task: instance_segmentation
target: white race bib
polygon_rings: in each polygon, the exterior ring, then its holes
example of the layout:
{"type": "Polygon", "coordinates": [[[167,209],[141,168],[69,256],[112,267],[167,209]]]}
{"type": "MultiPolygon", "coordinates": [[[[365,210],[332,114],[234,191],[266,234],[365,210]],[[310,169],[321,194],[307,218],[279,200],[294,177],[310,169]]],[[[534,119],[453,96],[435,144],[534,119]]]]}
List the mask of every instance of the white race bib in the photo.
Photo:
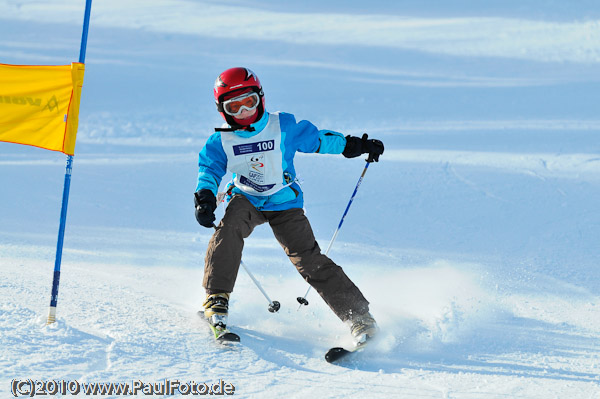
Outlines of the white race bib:
{"type": "Polygon", "coordinates": [[[266,126],[260,133],[248,138],[241,137],[232,132],[222,132],[221,136],[223,148],[227,156],[227,169],[234,174],[233,181],[236,187],[248,194],[258,196],[267,196],[275,193],[288,185],[284,182],[281,143],[281,131],[278,114],[269,114],[269,120],[266,126]]]}

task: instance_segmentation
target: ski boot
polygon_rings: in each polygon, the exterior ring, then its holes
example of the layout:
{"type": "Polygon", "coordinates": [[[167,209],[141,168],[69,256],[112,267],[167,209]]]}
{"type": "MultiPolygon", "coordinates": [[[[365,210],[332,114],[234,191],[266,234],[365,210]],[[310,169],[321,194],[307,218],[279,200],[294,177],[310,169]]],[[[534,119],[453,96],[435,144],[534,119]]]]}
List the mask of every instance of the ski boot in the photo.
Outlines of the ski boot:
{"type": "Polygon", "coordinates": [[[229,294],[227,293],[218,293],[216,294],[209,294],[203,304],[205,317],[213,328],[218,331],[227,331],[226,324],[227,326],[229,294]]]}
{"type": "Polygon", "coordinates": [[[374,318],[368,311],[367,313],[358,315],[352,315],[348,321],[348,324],[350,324],[351,333],[356,346],[361,346],[366,344],[367,340],[371,339],[378,333],[378,328],[374,318]]]}

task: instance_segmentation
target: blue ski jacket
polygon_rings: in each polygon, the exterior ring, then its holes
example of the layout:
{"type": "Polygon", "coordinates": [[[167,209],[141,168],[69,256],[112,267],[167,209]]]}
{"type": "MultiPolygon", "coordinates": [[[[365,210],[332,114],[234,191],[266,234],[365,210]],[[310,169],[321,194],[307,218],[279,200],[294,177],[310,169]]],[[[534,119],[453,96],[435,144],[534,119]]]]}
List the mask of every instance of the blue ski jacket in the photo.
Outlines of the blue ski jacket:
{"type": "Polygon", "coordinates": [[[293,163],[295,152],[331,154],[341,154],[345,148],[346,140],[343,134],[329,130],[320,130],[307,120],[296,122],[294,115],[287,113],[265,113],[260,120],[251,125],[255,131],[238,130],[231,132],[216,132],[210,136],[199,155],[199,170],[196,190],[209,189],[216,195],[221,182],[227,171],[231,171],[233,177],[226,190],[229,196],[243,193],[258,210],[275,211],[303,207],[303,194],[296,180],[296,172],[293,163]]]}

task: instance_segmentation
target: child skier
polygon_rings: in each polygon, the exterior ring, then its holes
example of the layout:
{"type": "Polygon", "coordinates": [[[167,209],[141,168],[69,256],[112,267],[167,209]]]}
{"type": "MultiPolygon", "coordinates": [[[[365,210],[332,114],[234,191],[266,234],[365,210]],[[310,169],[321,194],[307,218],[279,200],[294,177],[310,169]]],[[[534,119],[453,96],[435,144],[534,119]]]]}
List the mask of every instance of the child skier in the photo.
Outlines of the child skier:
{"type": "Polygon", "coordinates": [[[376,323],[369,311],[369,303],[340,267],[322,253],[316,241],[310,224],[303,211],[303,194],[297,182],[293,160],[296,151],[307,153],[338,154],[351,158],[367,153],[377,162],[384,149],[383,143],[378,140],[348,136],[329,130],[319,130],[308,121],[297,122],[291,113],[266,113],[264,95],[259,79],[251,70],[239,67],[229,69],[220,74],[214,85],[215,106],[227,123],[210,136],[199,155],[199,172],[195,196],[196,218],[199,224],[208,228],[214,227],[217,190],[228,169],[234,175],[226,190],[229,202],[224,215],[209,243],[206,255],[203,285],[207,294],[204,304],[204,315],[216,329],[226,331],[229,297],[233,290],[242,256],[244,241],[259,224],[268,223],[291,261],[305,280],[315,289],[338,317],[349,325],[355,341],[360,344],[377,331],[376,323]]]}

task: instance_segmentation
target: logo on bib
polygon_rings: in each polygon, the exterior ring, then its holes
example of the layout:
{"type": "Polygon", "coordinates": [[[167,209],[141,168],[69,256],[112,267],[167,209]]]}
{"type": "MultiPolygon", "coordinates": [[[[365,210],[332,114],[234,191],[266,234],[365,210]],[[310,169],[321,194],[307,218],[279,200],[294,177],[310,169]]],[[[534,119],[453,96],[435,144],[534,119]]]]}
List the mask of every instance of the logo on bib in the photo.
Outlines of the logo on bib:
{"type": "Polygon", "coordinates": [[[246,157],[248,168],[248,178],[252,181],[259,184],[265,183],[265,164],[264,162],[265,158],[264,154],[253,154],[246,157]]]}

